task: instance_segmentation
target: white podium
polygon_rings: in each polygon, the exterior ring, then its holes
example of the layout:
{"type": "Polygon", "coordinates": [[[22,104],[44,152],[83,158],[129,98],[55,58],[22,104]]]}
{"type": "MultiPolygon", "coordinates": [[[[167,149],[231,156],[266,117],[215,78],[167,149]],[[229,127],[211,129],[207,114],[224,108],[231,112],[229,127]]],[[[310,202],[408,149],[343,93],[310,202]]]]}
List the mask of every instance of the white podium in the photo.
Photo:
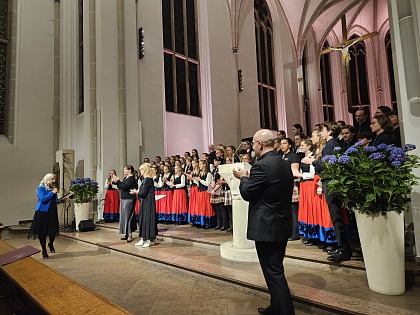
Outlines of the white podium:
{"type": "Polygon", "coordinates": [[[233,176],[233,169],[238,167],[245,170],[250,170],[251,165],[247,163],[235,163],[233,164],[229,164],[219,165],[219,173],[229,185],[232,193],[233,211],[232,215],[233,225],[233,242],[226,242],[220,245],[220,250],[221,256],[226,259],[243,262],[258,262],[258,259],[254,241],[248,240],[246,236],[247,232],[248,218],[248,202],[244,201],[240,195],[239,188],[240,181],[233,176]]]}

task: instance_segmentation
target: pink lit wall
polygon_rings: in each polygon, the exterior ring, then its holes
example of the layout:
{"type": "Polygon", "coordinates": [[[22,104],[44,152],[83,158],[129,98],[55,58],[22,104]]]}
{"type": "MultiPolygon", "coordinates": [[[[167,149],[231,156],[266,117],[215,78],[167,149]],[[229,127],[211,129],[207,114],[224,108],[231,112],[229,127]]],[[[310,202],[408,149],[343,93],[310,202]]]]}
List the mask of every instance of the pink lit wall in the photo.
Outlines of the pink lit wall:
{"type": "Polygon", "coordinates": [[[174,113],[166,112],[166,120],[165,133],[166,137],[165,142],[165,152],[166,156],[178,154],[182,156],[185,151],[191,152],[193,148],[197,149],[199,154],[207,151],[208,147],[208,143],[204,143],[203,139],[208,138],[204,133],[203,126],[203,120],[201,117],[197,117],[174,113]]]}

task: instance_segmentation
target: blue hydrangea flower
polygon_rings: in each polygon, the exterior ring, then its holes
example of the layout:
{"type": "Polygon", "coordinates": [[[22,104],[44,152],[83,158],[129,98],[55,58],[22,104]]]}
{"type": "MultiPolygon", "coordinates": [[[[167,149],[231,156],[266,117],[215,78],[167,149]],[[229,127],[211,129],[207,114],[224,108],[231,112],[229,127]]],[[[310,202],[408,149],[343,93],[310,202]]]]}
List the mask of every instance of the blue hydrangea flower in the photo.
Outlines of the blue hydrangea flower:
{"type": "Polygon", "coordinates": [[[345,155],[350,155],[350,154],[359,152],[359,150],[355,147],[353,146],[349,148],[345,151],[345,155]]]}
{"type": "Polygon", "coordinates": [[[406,152],[407,151],[414,150],[416,149],[416,146],[412,144],[406,144],[404,148],[406,152]]]}
{"type": "Polygon", "coordinates": [[[385,154],[384,154],[380,152],[375,152],[377,153],[372,153],[369,157],[369,159],[376,160],[384,160],[385,158],[385,154]]]}
{"type": "Polygon", "coordinates": [[[356,142],[352,147],[358,148],[357,147],[363,146],[363,143],[359,141],[360,142],[356,142]]]}
{"type": "Polygon", "coordinates": [[[391,162],[391,165],[397,167],[402,165],[402,162],[398,160],[395,160],[391,162]]]}
{"type": "Polygon", "coordinates": [[[364,152],[365,151],[369,153],[372,153],[377,152],[377,148],[373,146],[368,146],[364,148],[364,152]]]}
{"type": "Polygon", "coordinates": [[[349,164],[351,160],[349,156],[343,155],[338,158],[338,163],[341,164],[345,164],[343,165],[349,164]]]}
{"type": "Polygon", "coordinates": [[[328,164],[333,165],[337,163],[337,159],[336,156],[332,155],[331,155],[328,161],[328,164]]]}
{"type": "Polygon", "coordinates": [[[76,179],[75,182],[77,183],[81,183],[82,182],[81,179],[76,179]]]}
{"type": "Polygon", "coordinates": [[[387,149],[388,147],[389,146],[383,143],[381,145],[380,143],[377,147],[378,150],[382,150],[383,151],[387,149]]]}
{"type": "Polygon", "coordinates": [[[335,147],[333,150],[334,152],[338,152],[341,151],[341,147],[335,147]]]}

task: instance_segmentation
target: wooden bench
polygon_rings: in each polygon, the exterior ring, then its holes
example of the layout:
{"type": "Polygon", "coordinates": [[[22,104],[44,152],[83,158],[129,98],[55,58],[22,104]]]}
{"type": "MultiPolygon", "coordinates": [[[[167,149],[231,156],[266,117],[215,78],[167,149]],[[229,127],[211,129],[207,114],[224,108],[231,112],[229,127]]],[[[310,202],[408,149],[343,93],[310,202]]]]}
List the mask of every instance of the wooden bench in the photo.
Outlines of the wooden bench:
{"type": "MultiPolygon", "coordinates": [[[[17,291],[18,298],[24,301],[24,304],[29,304],[31,314],[67,314],[71,315],[78,314],[88,315],[93,314],[131,314],[90,290],[82,286],[65,276],[58,273],[30,256],[13,263],[0,267],[0,271],[1,281],[8,280],[10,286],[12,284],[15,295],[17,291]]],[[[15,248],[7,244],[0,240],[0,255],[14,250],[15,248]]]]}

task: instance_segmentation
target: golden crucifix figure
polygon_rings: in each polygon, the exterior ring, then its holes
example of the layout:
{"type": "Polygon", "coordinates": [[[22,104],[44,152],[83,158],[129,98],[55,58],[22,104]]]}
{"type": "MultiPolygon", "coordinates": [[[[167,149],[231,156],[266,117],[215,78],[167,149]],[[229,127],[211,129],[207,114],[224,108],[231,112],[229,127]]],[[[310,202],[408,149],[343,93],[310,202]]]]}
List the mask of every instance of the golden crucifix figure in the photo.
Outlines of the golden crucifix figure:
{"type": "Polygon", "coordinates": [[[377,32],[373,32],[362,36],[349,40],[346,41],[341,44],[327,48],[321,51],[320,55],[332,52],[333,51],[341,51],[342,53],[342,63],[345,70],[345,74],[347,79],[349,76],[349,63],[351,59],[349,51],[349,48],[353,45],[359,42],[377,35],[379,34],[377,32]]]}

